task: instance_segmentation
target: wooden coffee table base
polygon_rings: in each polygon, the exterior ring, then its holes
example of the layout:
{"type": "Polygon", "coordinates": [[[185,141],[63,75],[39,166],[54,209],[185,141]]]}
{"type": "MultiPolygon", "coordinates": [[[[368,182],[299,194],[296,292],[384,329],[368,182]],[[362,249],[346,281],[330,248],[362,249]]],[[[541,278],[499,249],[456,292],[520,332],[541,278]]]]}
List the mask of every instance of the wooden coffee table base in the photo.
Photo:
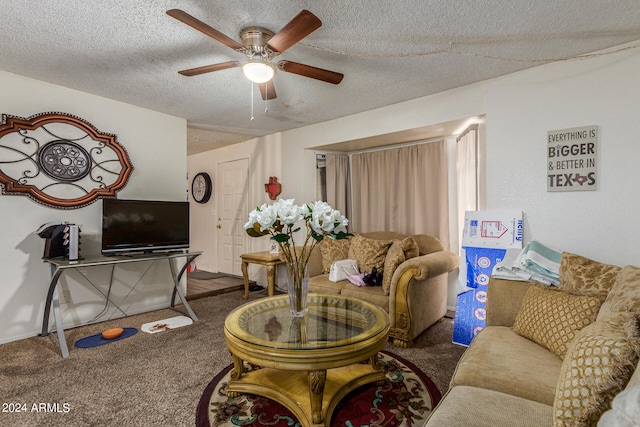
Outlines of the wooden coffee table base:
{"type": "MultiPolygon", "coordinates": [[[[228,397],[237,397],[242,394],[253,394],[263,396],[278,402],[290,410],[296,417],[302,426],[329,426],[333,412],[340,401],[350,392],[364,385],[375,382],[381,384],[385,381],[385,372],[369,363],[361,363],[320,371],[287,371],[270,368],[263,368],[244,373],[237,379],[231,379],[228,385],[227,392],[228,397]]],[[[234,357],[234,364],[242,363],[234,357]]],[[[236,376],[234,370],[231,377],[236,376]]]]}
{"type": "Polygon", "coordinates": [[[245,393],[263,396],[282,404],[292,412],[303,427],[330,426],[332,414],[338,404],[348,393],[361,386],[373,382],[384,382],[386,377],[377,354],[386,346],[390,324],[388,314],[381,308],[365,301],[338,295],[310,294],[307,301],[307,312],[303,318],[292,318],[287,295],[264,298],[242,305],[231,312],[225,320],[225,334],[227,347],[232,355],[234,364],[226,393],[232,398],[245,393]],[[254,365],[262,368],[253,369],[254,365]]]}

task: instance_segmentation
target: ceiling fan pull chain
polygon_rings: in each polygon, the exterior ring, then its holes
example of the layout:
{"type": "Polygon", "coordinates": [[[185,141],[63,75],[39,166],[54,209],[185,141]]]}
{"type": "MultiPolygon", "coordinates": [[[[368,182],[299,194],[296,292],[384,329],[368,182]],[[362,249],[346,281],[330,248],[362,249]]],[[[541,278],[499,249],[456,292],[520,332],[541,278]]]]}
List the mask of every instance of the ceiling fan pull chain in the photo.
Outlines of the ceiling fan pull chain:
{"type": "Polygon", "coordinates": [[[255,84],[251,83],[251,119],[249,120],[253,121],[254,119],[254,85],[255,84]]]}

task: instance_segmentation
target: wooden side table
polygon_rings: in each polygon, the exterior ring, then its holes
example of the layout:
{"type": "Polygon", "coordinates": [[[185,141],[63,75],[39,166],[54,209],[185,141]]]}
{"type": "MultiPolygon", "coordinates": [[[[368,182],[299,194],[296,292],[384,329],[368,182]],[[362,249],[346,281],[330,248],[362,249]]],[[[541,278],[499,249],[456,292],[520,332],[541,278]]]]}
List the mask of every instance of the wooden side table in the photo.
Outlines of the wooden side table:
{"type": "Polygon", "coordinates": [[[267,251],[262,252],[248,253],[240,255],[242,262],[241,266],[244,282],[244,294],[243,299],[248,299],[249,291],[248,264],[251,263],[262,265],[266,267],[267,275],[268,295],[273,297],[276,278],[276,266],[286,262],[284,258],[279,254],[274,254],[267,251]]]}

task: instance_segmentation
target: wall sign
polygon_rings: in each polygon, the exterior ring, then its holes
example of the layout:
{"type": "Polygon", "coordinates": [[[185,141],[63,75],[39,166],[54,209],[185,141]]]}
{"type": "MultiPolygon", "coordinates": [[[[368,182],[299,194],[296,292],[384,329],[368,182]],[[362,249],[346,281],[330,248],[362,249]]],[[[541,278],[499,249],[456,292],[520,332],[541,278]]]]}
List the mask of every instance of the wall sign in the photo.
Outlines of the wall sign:
{"type": "Polygon", "coordinates": [[[133,169],[126,151],[118,142],[115,135],[102,133],[83,119],[64,113],[42,113],[26,118],[3,114],[0,126],[0,184],[3,194],[14,194],[25,195],[40,203],[53,207],[69,209],[85,206],[102,197],[115,197],[117,191],[125,186],[133,169]]]}
{"type": "Polygon", "coordinates": [[[596,190],[597,177],[596,168],[598,134],[597,125],[559,130],[549,131],[547,138],[547,151],[548,155],[547,174],[547,192],[568,191],[581,191],[596,190]]]}

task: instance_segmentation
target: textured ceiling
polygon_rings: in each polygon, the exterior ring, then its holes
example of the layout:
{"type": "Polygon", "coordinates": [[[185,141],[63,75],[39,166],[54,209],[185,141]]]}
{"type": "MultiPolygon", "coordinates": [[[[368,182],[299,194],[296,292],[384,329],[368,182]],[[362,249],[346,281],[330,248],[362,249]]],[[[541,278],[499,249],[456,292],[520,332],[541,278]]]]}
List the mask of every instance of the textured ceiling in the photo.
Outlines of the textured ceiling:
{"type": "Polygon", "coordinates": [[[188,119],[188,153],[208,150],[259,136],[324,121],[443,91],[541,64],[549,60],[568,58],[640,39],[640,8],[637,0],[502,0],[395,0],[303,1],[197,0],[175,1],[57,0],[19,1],[0,0],[3,15],[0,30],[0,69],[188,119]],[[278,57],[346,74],[338,86],[279,71],[274,80],[278,97],[266,104],[252,87],[237,68],[191,77],[180,76],[176,71],[231,60],[243,61],[244,56],[165,14],[167,9],[180,8],[237,41],[241,28],[257,25],[277,32],[302,9],[308,9],[322,20],[323,26],[278,57]]]}

